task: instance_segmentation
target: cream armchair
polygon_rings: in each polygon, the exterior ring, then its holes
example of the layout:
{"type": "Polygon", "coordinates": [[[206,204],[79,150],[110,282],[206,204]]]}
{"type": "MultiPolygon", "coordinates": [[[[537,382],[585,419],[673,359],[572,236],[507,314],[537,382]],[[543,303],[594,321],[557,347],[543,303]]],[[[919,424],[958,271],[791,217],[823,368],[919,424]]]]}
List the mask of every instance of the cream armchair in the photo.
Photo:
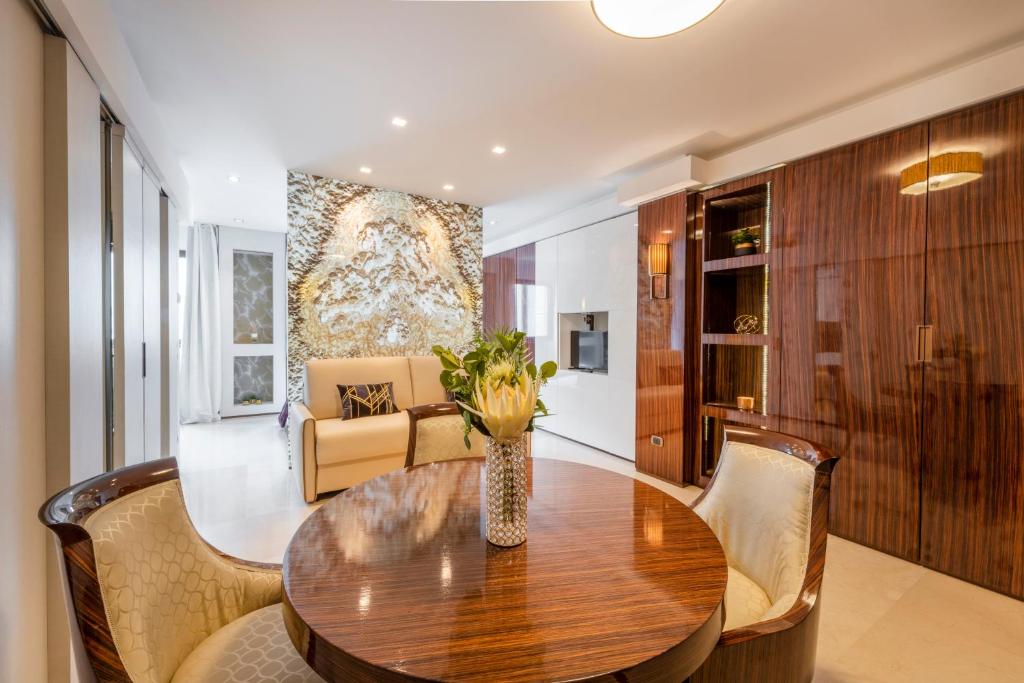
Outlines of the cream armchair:
{"type": "Polygon", "coordinates": [[[307,361],[304,367],[304,400],[290,403],[288,426],[292,465],[305,500],[310,503],[321,493],[347,488],[405,465],[409,436],[409,419],[406,408],[443,402],[447,399],[439,378],[442,370],[439,359],[433,356],[367,358],[319,359],[307,361]],[[342,409],[338,385],[392,382],[398,413],[347,420],[341,420],[342,409]]]}
{"type": "Polygon", "coordinates": [[[50,499],[40,511],[40,519],[55,533],[60,547],[59,560],[65,583],[73,647],[83,681],[91,671],[95,680],[141,683],[318,683],[323,680],[307,666],[287,636],[281,610],[281,579],[280,566],[247,562],[226,556],[205,543],[193,527],[185,508],[175,459],[166,459],[120,469],[69,488],[50,499]]]}
{"type": "Polygon", "coordinates": [[[723,545],[728,564],[724,630],[717,647],[698,671],[689,679],[691,683],[714,681],[804,682],[813,679],[822,578],[826,547],[831,473],[837,461],[826,449],[799,438],[764,430],[731,426],[725,428],[725,440],[716,472],[704,493],[694,502],[693,510],[705,520],[723,545]]]}

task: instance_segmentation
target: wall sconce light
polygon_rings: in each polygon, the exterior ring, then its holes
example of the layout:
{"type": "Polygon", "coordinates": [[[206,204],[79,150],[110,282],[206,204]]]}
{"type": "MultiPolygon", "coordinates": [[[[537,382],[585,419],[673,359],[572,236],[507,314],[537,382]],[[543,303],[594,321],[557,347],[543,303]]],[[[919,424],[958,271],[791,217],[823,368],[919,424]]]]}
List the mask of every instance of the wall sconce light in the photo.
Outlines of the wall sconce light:
{"type": "Polygon", "coordinates": [[[900,194],[919,195],[929,191],[938,191],[971,182],[981,177],[983,172],[983,155],[979,152],[947,152],[914,164],[902,170],[900,174],[900,194]]]}
{"type": "Polygon", "coordinates": [[[668,289],[669,245],[662,243],[657,244],[649,244],[649,257],[650,295],[652,299],[668,299],[668,289]]]}

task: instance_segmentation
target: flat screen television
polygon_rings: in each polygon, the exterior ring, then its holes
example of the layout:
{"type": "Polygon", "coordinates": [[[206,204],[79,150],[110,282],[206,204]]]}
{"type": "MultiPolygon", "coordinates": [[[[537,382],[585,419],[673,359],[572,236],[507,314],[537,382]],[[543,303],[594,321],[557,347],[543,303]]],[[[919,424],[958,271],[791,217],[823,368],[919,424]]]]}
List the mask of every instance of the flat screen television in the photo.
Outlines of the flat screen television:
{"type": "Polygon", "coordinates": [[[580,370],[592,372],[608,372],[608,331],[583,331],[575,330],[570,333],[571,337],[570,368],[580,370]]]}

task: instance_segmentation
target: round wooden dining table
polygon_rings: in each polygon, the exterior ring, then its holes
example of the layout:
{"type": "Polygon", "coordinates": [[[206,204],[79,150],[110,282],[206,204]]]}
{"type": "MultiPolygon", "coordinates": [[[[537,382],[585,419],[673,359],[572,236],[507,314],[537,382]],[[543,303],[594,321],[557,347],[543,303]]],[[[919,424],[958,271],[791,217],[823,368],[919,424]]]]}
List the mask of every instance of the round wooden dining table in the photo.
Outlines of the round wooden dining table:
{"type": "Polygon", "coordinates": [[[534,458],[528,460],[528,539],[513,549],[491,546],[485,538],[486,467],[482,459],[457,460],[406,468],[376,478],[334,496],[304,522],[288,546],[283,569],[285,623],[291,640],[310,666],[327,681],[683,681],[707,658],[721,634],[727,570],[723,549],[707,525],[684,504],[651,485],[610,471],[561,460],[534,458]]]}

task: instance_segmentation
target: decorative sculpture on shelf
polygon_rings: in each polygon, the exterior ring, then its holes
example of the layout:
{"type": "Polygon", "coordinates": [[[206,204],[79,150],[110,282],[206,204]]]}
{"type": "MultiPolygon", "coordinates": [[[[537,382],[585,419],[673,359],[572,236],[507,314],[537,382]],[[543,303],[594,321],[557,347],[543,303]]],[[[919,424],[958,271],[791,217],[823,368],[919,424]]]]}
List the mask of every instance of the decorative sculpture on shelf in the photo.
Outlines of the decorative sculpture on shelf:
{"type": "Polygon", "coordinates": [[[756,334],[760,328],[760,322],[758,317],[750,314],[744,314],[737,317],[734,321],[734,329],[739,334],[756,334]]]}

